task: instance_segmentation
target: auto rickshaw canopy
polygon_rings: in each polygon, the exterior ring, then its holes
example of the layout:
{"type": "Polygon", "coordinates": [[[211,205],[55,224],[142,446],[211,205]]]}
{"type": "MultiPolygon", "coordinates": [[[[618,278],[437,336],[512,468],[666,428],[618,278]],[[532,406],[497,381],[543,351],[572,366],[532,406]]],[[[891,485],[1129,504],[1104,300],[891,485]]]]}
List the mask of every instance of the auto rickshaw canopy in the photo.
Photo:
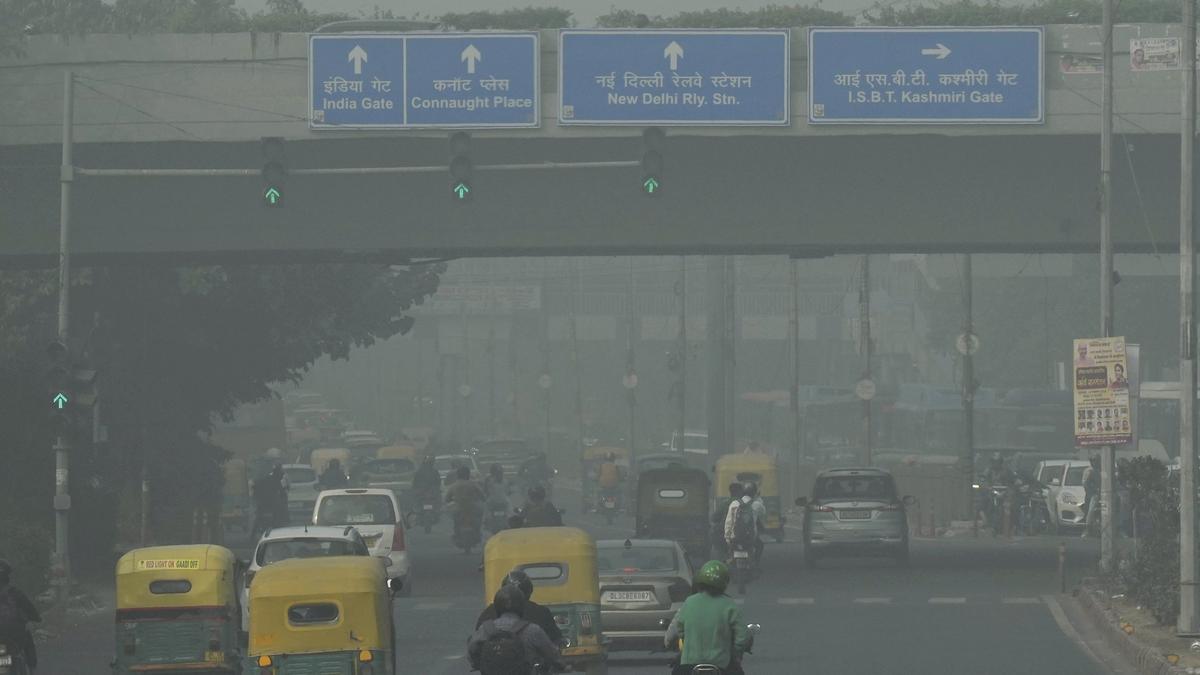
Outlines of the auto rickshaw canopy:
{"type": "Polygon", "coordinates": [[[718,459],[715,466],[716,495],[727,499],[729,495],[729,484],[733,482],[743,483],[751,481],[757,484],[761,495],[778,495],[778,460],[773,456],[760,453],[740,453],[724,455],[718,459]]]}
{"type": "Polygon", "coordinates": [[[249,655],[301,654],[361,650],[390,650],[392,626],[391,601],[384,564],[380,559],[372,556],[333,557],[285,560],[265,567],[256,573],[249,589],[250,612],[253,619],[249,628],[249,655]]]}
{"type": "Polygon", "coordinates": [[[534,585],[533,601],[545,605],[580,603],[599,604],[599,589],[596,562],[596,545],[591,536],[581,529],[570,527],[542,527],[538,528],[520,528],[501,531],[489,538],[484,551],[484,604],[490,604],[505,575],[515,568],[523,569],[530,577],[534,585]]]}
{"type": "Polygon", "coordinates": [[[118,609],[204,607],[236,607],[235,568],[237,561],[232,551],[221,546],[205,544],[149,547],[132,550],[121,557],[116,564],[116,601],[118,609]]]}

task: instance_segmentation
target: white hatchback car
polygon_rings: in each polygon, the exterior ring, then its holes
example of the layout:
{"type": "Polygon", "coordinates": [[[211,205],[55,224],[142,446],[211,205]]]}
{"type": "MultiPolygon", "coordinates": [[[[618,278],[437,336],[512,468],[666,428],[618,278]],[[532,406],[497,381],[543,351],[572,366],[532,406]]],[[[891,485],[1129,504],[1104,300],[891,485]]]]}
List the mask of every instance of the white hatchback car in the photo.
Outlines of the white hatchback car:
{"type": "Polygon", "coordinates": [[[293,558],[308,558],[334,556],[370,556],[370,551],[361,534],[352,526],[336,527],[289,526],[266,530],[260,539],[251,558],[239,591],[242,616],[242,630],[246,631],[249,625],[249,589],[256,572],[267,565],[293,558]]]}
{"type": "Polygon", "coordinates": [[[406,530],[401,509],[396,496],[391,489],[347,488],[319,492],[312,516],[312,524],[320,526],[352,526],[361,534],[372,556],[389,558],[388,577],[402,581],[400,594],[411,595],[411,575],[406,542],[406,530]]]}

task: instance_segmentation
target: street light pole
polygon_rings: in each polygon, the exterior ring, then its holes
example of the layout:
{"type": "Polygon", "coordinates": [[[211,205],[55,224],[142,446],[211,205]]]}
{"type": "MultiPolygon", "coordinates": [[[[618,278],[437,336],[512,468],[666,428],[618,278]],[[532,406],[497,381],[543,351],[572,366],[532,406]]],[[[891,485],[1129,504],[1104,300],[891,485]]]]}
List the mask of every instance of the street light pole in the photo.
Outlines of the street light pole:
{"type": "MultiPolygon", "coordinates": [[[[68,346],[69,324],[71,196],[73,179],[73,148],[74,80],[73,71],[64,72],[62,147],[60,174],[60,220],[58,309],[57,324],[58,340],[64,346],[68,346]]],[[[66,429],[58,431],[54,442],[55,460],[55,494],[53,505],[55,512],[55,554],[59,575],[58,598],[61,610],[65,611],[70,586],[69,525],[70,496],[69,491],[69,468],[70,438],[66,429]]]]}
{"type": "MultiPolygon", "coordinates": [[[[1103,337],[1111,337],[1113,332],[1113,258],[1112,235],[1112,193],[1113,93],[1113,0],[1103,0],[1102,24],[1103,58],[1103,83],[1101,93],[1100,243],[1101,311],[1101,328],[1103,337]]],[[[1100,496],[1101,534],[1101,550],[1100,569],[1105,570],[1115,569],[1115,542],[1116,530],[1112,511],[1114,466],[1114,448],[1110,444],[1101,448],[1101,492],[1100,496]]]]}
{"type": "Polygon", "coordinates": [[[1180,613],[1176,630],[1182,635],[1200,635],[1200,588],[1197,584],[1197,536],[1195,487],[1196,479],[1196,357],[1194,271],[1194,197],[1193,178],[1196,125],[1196,29],[1195,0],[1183,0],[1183,71],[1181,117],[1180,252],[1180,411],[1180,530],[1180,613]]]}

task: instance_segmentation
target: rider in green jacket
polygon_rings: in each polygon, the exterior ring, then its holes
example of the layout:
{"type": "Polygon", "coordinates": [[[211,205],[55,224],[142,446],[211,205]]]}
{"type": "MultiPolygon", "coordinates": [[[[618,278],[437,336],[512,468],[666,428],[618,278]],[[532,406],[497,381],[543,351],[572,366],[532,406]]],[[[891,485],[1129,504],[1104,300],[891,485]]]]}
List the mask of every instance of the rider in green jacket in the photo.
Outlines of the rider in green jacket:
{"type": "Polygon", "coordinates": [[[743,672],[740,665],[740,657],[752,647],[752,637],[734,600],[724,593],[730,578],[729,569],[724,562],[713,560],[704,564],[693,581],[698,590],[687,599],[672,621],[665,638],[665,647],[670,648],[676,647],[676,641],[682,639],[680,662],[674,675],[690,675],[694,666],[700,664],[710,664],[720,667],[726,675],[737,675],[743,672]]]}

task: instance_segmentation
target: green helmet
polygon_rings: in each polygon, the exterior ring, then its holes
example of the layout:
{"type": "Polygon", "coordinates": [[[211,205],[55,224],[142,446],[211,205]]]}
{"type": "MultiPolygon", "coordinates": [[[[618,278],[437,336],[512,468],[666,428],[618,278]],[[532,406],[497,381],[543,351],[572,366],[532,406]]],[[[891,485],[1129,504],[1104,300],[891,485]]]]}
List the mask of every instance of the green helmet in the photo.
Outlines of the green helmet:
{"type": "Polygon", "coordinates": [[[729,583],[730,575],[728,567],[725,563],[719,560],[710,560],[701,567],[700,571],[696,575],[695,580],[695,584],[709,587],[719,592],[724,592],[729,583]]]}

